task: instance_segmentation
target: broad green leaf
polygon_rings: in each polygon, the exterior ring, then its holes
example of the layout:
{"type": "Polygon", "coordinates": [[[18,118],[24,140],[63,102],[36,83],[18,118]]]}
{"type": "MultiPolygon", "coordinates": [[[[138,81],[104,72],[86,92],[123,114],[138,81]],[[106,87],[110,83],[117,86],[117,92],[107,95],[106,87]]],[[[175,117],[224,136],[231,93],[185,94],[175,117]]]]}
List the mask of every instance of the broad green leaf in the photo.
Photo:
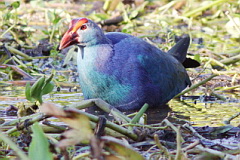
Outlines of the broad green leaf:
{"type": "Polygon", "coordinates": [[[25,93],[26,99],[32,102],[33,101],[35,100],[31,97],[31,92],[30,94],[31,88],[29,81],[28,83],[26,83],[25,89],[25,93]]]}
{"type": "Polygon", "coordinates": [[[54,84],[50,82],[46,84],[42,90],[42,95],[44,95],[50,93],[54,88],[54,84]]]}
{"type": "Polygon", "coordinates": [[[29,156],[31,160],[53,160],[53,156],[51,152],[49,150],[49,143],[42,129],[37,122],[33,124],[31,128],[32,128],[33,133],[32,136],[32,140],[30,144],[29,151],[29,156]]]}
{"type": "MultiPolygon", "coordinates": [[[[53,79],[54,74],[51,74],[50,77],[48,77],[45,81],[45,85],[47,85],[50,81],[51,83],[52,77],[53,79]]],[[[43,87],[45,87],[44,85],[43,87]]]]}
{"type": "Polygon", "coordinates": [[[45,76],[43,76],[37,80],[33,85],[31,88],[30,93],[31,97],[35,99],[41,103],[42,103],[42,88],[44,87],[45,83],[45,76]]]}
{"type": "Polygon", "coordinates": [[[54,74],[50,74],[52,75],[46,79],[44,85],[45,86],[43,86],[41,91],[42,91],[41,95],[44,95],[49,93],[53,90],[54,86],[54,85],[55,84],[51,83],[52,77],[53,79],[54,74]]]}
{"type": "Polygon", "coordinates": [[[38,99],[41,94],[41,92],[42,88],[45,83],[45,76],[44,76],[40,78],[33,84],[33,86],[31,88],[30,94],[31,92],[31,97],[36,98],[34,99],[38,99]]]}

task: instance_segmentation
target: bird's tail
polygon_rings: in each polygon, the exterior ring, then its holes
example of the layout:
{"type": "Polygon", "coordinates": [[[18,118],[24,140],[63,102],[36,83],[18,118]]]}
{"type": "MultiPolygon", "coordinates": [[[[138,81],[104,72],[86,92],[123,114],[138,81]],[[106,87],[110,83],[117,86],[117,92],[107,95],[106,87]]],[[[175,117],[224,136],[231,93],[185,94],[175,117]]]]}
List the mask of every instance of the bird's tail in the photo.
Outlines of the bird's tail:
{"type": "Polygon", "coordinates": [[[192,68],[200,66],[200,63],[195,60],[188,58],[186,58],[188,48],[190,43],[190,38],[188,37],[186,37],[184,38],[177,42],[178,43],[174,45],[168,52],[168,54],[170,54],[174,57],[180,62],[182,63],[185,68],[192,68]]]}
{"type": "Polygon", "coordinates": [[[185,61],[187,52],[190,42],[190,38],[189,37],[185,37],[187,38],[184,38],[177,42],[168,52],[170,54],[176,58],[179,62],[183,63],[185,61]]]}

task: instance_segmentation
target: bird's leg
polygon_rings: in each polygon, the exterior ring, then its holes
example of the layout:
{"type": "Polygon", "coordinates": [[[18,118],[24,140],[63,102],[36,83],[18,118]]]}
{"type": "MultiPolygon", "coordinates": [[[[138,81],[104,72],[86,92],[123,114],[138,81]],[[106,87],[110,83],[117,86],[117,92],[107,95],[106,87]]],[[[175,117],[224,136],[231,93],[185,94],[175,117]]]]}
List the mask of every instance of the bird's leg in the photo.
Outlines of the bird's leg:
{"type": "Polygon", "coordinates": [[[132,122],[131,121],[131,119],[129,118],[121,112],[106,102],[101,99],[87,99],[89,100],[84,100],[80,102],[75,103],[70,106],[71,107],[79,109],[82,109],[87,108],[92,106],[96,106],[107,113],[111,114],[114,118],[115,120],[120,121],[126,123],[132,122]]]}

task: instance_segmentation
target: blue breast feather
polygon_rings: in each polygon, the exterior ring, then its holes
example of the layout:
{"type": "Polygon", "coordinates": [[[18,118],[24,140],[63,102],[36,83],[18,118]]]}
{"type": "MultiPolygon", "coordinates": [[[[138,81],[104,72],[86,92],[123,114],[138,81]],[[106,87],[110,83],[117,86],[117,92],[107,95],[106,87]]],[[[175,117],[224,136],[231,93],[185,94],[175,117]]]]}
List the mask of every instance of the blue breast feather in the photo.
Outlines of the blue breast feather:
{"type": "Polygon", "coordinates": [[[87,99],[92,98],[101,98],[117,108],[131,109],[138,108],[147,102],[151,106],[156,106],[164,104],[189,85],[190,81],[184,68],[181,63],[169,54],[165,53],[141,39],[125,34],[112,32],[106,34],[107,38],[111,40],[112,44],[107,44],[97,45],[90,47],[85,47],[83,50],[84,57],[81,57],[81,54],[78,54],[78,67],[81,87],[85,98],[87,99]]]}

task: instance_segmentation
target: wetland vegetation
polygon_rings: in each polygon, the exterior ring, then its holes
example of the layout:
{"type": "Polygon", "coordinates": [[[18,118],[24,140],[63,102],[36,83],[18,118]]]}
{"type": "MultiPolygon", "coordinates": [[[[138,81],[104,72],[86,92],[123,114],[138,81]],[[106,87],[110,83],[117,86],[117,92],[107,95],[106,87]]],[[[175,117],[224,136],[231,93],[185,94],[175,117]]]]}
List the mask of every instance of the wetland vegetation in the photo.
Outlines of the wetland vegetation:
{"type": "Polygon", "coordinates": [[[0,1],[0,124],[0,159],[13,159],[17,157],[21,159],[108,159],[194,159],[240,159],[239,129],[240,121],[240,75],[240,53],[240,1],[228,0],[211,0],[207,1],[193,0],[158,1],[150,0],[114,0],[96,1],[86,0],[80,1],[54,0],[50,1],[32,0],[12,1],[0,1]],[[114,31],[127,33],[139,37],[167,52],[180,38],[190,35],[191,41],[188,57],[197,60],[201,65],[200,67],[187,69],[193,85],[178,95],[163,108],[146,112],[147,104],[139,112],[129,113],[123,113],[113,110],[109,110],[109,106],[100,100],[84,101],[78,83],[76,66],[73,58],[76,54],[74,46],[61,52],[58,49],[59,43],[72,18],[87,17],[98,23],[104,31],[109,32],[114,31]],[[101,104],[107,118],[97,115],[100,113],[84,112],[82,108],[88,107],[94,104],[101,104]],[[112,116],[106,115],[109,111],[112,116]]]}

